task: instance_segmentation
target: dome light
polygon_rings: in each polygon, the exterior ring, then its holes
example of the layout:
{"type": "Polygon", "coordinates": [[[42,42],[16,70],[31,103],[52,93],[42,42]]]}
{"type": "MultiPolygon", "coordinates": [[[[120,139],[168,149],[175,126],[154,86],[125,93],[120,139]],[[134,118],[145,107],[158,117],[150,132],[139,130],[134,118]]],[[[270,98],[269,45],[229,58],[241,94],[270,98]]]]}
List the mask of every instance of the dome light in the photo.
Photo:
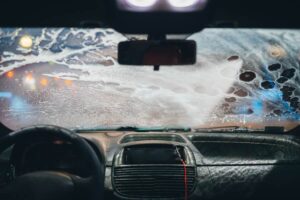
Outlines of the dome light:
{"type": "Polygon", "coordinates": [[[127,0],[128,3],[133,6],[140,7],[149,7],[154,5],[157,1],[158,0],[127,0]]]}
{"type": "Polygon", "coordinates": [[[192,6],[204,0],[168,0],[169,4],[170,4],[175,7],[179,8],[183,8],[192,6]]]}

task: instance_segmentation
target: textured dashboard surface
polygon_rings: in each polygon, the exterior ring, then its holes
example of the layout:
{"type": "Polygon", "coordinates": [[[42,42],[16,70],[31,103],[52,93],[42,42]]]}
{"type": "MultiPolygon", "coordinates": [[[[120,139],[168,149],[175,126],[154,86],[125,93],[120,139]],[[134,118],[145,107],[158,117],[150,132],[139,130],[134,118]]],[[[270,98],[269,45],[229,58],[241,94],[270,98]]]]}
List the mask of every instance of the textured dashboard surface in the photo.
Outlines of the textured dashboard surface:
{"type": "MultiPolygon", "coordinates": [[[[180,144],[189,147],[194,155],[197,167],[197,185],[191,199],[202,199],[206,200],[223,199],[300,199],[300,194],[297,187],[300,185],[300,175],[299,140],[295,136],[281,135],[238,134],[186,133],[171,133],[177,135],[185,141],[180,144]],[[203,152],[202,144],[205,144],[207,148],[211,143],[210,152],[203,152]],[[219,146],[215,149],[216,141],[219,146]]],[[[105,151],[107,162],[106,186],[109,191],[113,192],[114,189],[111,183],[111,166],[114,154],[124,146],[129,144],[150,143],[155,142],[150,140],[131,142],[121,144],[120,142],[124,136],[132,133],[124,133],[109,132],[105,133],[88,133],[82,135],[95,143],[105,151]]],[[[150,135],[160,134],[162,133],[147,133],[150,135]]]]}
{"type": "Polygon", "coordinates": [[[256,165],[251,166],[222,166],[200,167],[198,169],[198,183],[197,188],[192,199],[266,199],[299,199],[300,195],[298,187],[300,183],[300,165],[292,166],[256,165]]]}

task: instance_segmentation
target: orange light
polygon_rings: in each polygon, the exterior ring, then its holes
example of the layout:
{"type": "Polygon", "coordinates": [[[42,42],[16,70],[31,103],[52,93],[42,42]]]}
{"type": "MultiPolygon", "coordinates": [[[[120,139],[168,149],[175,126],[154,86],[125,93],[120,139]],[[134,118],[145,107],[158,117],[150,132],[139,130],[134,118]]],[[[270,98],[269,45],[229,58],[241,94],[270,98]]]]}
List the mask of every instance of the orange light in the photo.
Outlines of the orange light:
{"type": "Polygon", "coordinates": [[[58,77],[54,77],[54,80],[57,81],[61,78],[58,77]]]}
{"type": "Polygon", "coordinates": [[[67,86],[71,86],[73,82],[72,80],[65,80],[64,82],[67,86]]]}
{"type": "Polygon", "coordinates": [[[12,71],[8,71],[10,72],[7,72],[6,76],[9,78],[13,78],[14,76],[14,72],[12,71]]]}
{"type": "Polygon", "coordinates": [[[26,77],[27,82],[28,81],[32,81],[33,79],[33,78],[32,74],[28,74],[26,77]]]}
{"type": "Polygon", "coordinates": [[[23,80],[24,85],[31,90],[35,90],[36,88],[36,81],[33,76],[32,74],[29,74],[25,76],[23,80]]]}
{"type": "Polygon", "coordinates": [[[269,54],[273,57],[278,58],[282,58],[286,56],[287,54],[287,53],[283,47],[276,45],[272,45],[274,46],[270,46],[268,50],[269,50],[269,54]]]}
{"type": "Polygon", "coordinates": [[[64,144],[64,141],[60,140],[56,140],[52,142],[57,145],[61,145],[64,144]]]}
{"type": "Polygon", "coordinates": [[[43,78],[40,80],[40,84],[45,87],[48,85],[48,79],[44,78],[43,78]]]}

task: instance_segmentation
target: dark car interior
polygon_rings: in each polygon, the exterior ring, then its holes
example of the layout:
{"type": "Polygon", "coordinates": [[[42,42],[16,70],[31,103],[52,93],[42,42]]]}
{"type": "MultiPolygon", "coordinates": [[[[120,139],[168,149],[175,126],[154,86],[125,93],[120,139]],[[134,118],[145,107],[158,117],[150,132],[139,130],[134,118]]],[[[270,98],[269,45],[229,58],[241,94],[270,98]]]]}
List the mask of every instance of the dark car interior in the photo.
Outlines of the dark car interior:
{"type": "MultiPolygon", "coordinates": [[[[116,129],[69,129],[53,125],[44,125],[40,124],[16,130],[12,130],[0,122],[0,200],[120,200],[124,199],[203,200],[245,199],[249,200],[284,199],[300,199],[300,128],[297,126],[288,131],[279,126],[267,126],[262,129],[251,131],[232,126],[209,129],[170,128],[160,129],[141,129],[133,127],[123,127],[116,129]]],[[[57,0],[46,1],[30,0],[24,1],[13,0],[1,2],[0,27],[47,27],[112,28],[124,34],[147,34],[150,41],[162,40],[167,43],[165,36],[169,34],[191,34],[202,30],[207,27],[224,28],[300,29],[299,1],[295,0],[284,1],[258,0],[247,1],[235,0],[210,0],[207,9],[202,12],[167,12],[133,13],[129,11],[115,10],[114,0],[91,0],[79,1],[57,0]]],[[[160,46],[154,42],[153,53],[149,53],[149,62],[156,72],[163,63],[193,63],[196,56],[193,51],[188,51],[188,55],[194,55],[189,60],[164,60],[154,53],[160,46]],[[153,61],[154,56],[158,61],[153,61]]],[[[130,51],[125,48],[119,56],[129,57],[136,54],[125,54],[130,51]]],[[[130,62],[134,65],[143,65],[131,60],[125,59],[124,63],[130,62]]],[[[300,102],[295,108],[299,113],[300,102]]],[[[195,46],[192,42],[187,50],[195,46]]],[[[127,45],[139,45],[131,43],[127,45]]]]}

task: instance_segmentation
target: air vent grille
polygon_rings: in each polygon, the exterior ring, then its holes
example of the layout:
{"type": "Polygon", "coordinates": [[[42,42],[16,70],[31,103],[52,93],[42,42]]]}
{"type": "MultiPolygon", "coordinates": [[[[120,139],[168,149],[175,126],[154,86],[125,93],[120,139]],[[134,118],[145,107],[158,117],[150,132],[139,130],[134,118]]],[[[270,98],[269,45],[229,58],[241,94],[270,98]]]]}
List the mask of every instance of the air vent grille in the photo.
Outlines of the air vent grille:
{"type": "Polygon", "coordinates": [[[162,141],[166,141],[170,142],[170,141],[174,142],[185,143],[185,141],[181,136],[173,134],[161,134],[157,135],[153,134],[154,135],[146,134],[132,134],[124,136],[120,142],[122,145],[123,143],[136,142],[149,140],[162,141]]]}
{"type": "MultiPolygon", "coordinates": [[[[115,167],[113,174],[113,181],[115,189],[119,195],[129,198],[149,198],[180,198],[184,196],[184,171],[183,167],[179,165],[180,166],[127,166],[115,167]]],[[[188,166],[187,169],[188,182],[188,186],[189,194],[191,194],[194,188],[196,175],[196,170],[194,166],[188,166]]]]}

